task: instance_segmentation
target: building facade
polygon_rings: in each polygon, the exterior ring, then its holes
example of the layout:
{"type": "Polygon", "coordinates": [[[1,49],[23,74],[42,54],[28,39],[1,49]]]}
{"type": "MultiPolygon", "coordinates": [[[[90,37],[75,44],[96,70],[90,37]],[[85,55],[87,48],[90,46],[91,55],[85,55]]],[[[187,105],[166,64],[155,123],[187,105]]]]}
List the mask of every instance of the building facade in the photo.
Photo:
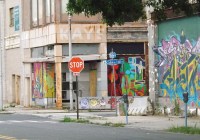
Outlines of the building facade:
{"type": "MultiPolygon", "coordinates": [[[[71,31],[72,52],[72,56],[79,56],[85,61],[85,67],[78,78],[79,83],[80,97],[105,97],[114,96],[113,82],[113,74],[116,78],[115,80],[117,97],[127,93],[131,96],[149,96],[149,73],[147,35],[147,27],[146,22],[142,21],[134,22],[128,22],[121,26],[108,27],[101,23],[101,15],[86,17],[83,14],[71,16],[71,26],[68,25],[69,19],[66,9],[67,0],[17,0],[14,2],[11,0],[2,1],[3,13],[1,16],[4,21],[4,30],[1,39],[4,44],[1,45],[4,47],[1,57],[3,62],[1,69],[4,76],[2,76],[3,88],[3,99],[5,103],[14,103],[26,106],[39,106],[51,107],[53,106],[62,107],[64,102],[70,102],[75,100],[75,93],[71,94],[69,85],[70,79],[70,73],[67,65],[70,59],[69,54],[70,53],[69,46],[69,31],[71,31]],[[104,63],[104,60],[109,59],[108,55],[112,49],[117,53],[117,59],[123,59],[124,64],[114,66],[114,75],[112,72],[112,67],[104,63]]],[[[75,81],[75,77],[73,77],[73,89],[76,89],[75,81]]]]}
{"type": "Polygon", "coordinates": [[[12,102],[14,101],[18,103],[19,101],[19,94],[20,90],[19,83],[21,83],[20,76],[22,75],[21,70],[22,65],[21,61],[20,40],[20,23],[19,21],[21,20],[19,15],[20,11],[20,1],[16,0],[18,1],[11,2],[7,1],[1,1],[1,89],[2,101],[12,102]],[[10,63],[12,65],[6,65],[6,63],[10,63]]]}
{"type": "MultiPolygon", "coordinates": [[[[38,105],[43,105],[47,106],[54,103],[56,97],[56,103],[63,99],[70,100],[69,89],[69,71],[66,63],[70,60],[69,55],[69,33],[68,16],[66,13],[66,0],[60,1],[51,1],[23,1],[24,9],[24,14],[28,14],[27,10],[31,9],[28,15],[23,15],[23,17],[31,17],[29,25],[23,25],[28,28],[22,32],[22,48],[24,45],[24,51],[27,51],[24,62],[27,67],[27,73],[31,74],[32,78],[31,82],[32,86],[32,100],[38,105]]],[[[99,15],[87,19],[84,15],[75,16],[71,18],[72,26],[71,24],[72,44],[72,56],[76,55],[82,58],[85,62],[85,67],[79,77],[79,88],[82,92],[82,96],[100,96],[106,92],[105,89],[107,89],[106,84],[103,86],[97,86],[107,82],[102,76],[106,71],[101,61],[106,59],[106,26],[100,23],[100,19],[99,15]]],[[[27,19],[24,19],[23,23],[27,24],[27,19]]],[[[72,81],[76,81],[74,77],[72,81]]]]}

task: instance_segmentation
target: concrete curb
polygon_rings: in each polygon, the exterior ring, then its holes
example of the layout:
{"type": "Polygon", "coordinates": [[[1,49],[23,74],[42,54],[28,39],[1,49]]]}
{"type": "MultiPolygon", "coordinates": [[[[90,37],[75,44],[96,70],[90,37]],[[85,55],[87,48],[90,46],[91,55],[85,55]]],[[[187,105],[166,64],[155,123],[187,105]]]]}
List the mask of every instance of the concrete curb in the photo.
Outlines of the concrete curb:
{"type": "MultiPolygon", "coordinates": [[[[169,127],[178,126],[184,126],[184,118],[181,116],[128,116],[128,124],[124,126],[127,128],[145,129],[148,130],[165,130],[171,128],[169,127]]],[[[28,109],[14,108],[10,108],[3,111],[1,111],[0,114],[23,114],[32,115],[40,117],[42,117],[58,121],[63,120],[65,116],[66,117],[76,119],[77,115],[75,111],[70,112],[66,110],[43,109],[28,109]]],[[[80,112],[79,114],[79,118],[83,118],[88,120],[93,123],[105,124],[106,123],[121,123],[126,124],[126,117],[124,116],[115,116],[115,112],[80,112]]],[[[188,117],[188,126],[190,126],[194,127],[195,125],[200,128],[200,118],[198,117],[188,117]]]]}

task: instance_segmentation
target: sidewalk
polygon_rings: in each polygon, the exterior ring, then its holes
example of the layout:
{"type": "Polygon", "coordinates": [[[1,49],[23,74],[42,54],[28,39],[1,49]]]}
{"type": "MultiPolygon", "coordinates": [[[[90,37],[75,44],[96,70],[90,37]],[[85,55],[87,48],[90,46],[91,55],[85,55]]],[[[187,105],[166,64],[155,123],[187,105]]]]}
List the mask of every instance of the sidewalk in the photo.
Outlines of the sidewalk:
{"type": "MultiPolygon", "coordinates": [[[[124,127],[141,129],[152,130],[162,130],[167,129],[174,126],[184,126],[185,120],[185,118],[181,118],[177,116],[128,116],[128,124],[124,127]]],[[[76,112],[71,113],[66,110],[46,109],[38,109],[30,108],[18,107],[14,107],[12,108],[6,108],[5,111],[0,112],[1,113],[6,113],[25,114],[34,115],[36,116],[49,118],[55,120],[63,120],[65,116],[66,117],[74,118],[78,117],[76,112]]],[[[109,123],[122,123],[126,124],[126,116],[116,116],[114,111],[105,111],[107,112],[100,111],[96,112],[80,111],[79,115],[80,117],[78,118],[83,118],[88,120],[93,123],[98,123],[102,124],[109,123]]],[[[188,126],[194,127],[195,126],[200,128],[200,118],[198,117],[188,117],[188,126]]]]}

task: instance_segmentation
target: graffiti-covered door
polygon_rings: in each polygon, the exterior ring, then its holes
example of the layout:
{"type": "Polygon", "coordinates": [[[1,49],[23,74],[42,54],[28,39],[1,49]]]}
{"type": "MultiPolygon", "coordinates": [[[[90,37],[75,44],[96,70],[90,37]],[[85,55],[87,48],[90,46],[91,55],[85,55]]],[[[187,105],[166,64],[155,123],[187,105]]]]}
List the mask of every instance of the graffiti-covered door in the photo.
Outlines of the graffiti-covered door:
{"type": "Polygon", "coordinates": [[[109,94],[110,92],[113,97],[114,95],[113,90],[113,83],[115,82],[116,88],[116,92],[117,96],[120,96],[124,94],[128,94],[130,96],[144,96],[146,95],[146,91],[145,74],[145,60],[143,57],[129,56],[118,56],[119,59],[123,59],[124,61],[124,63],[119,65],[115,65],[114,68],[115,81],[114,82],[113,79],[113,68],[112,66],[108,66],[108,80],[109,82],[108,84],[109,94]]]}
{"type": "Polygon", "coordinates": [[[89,72],[90,78],[90,96],[92,97],[96,97],[97,83],[97,70],[90,70],[90,74],[89,72]]]}
{"type": "Polygon", "coordinates": [[[122,59],[124,63],[122,64],[114,65],[114,67],[109,65],[108,66],[107,75],[108,73],[108,93],[110,96],[114,96],[114,85],[115,83],[116,95],[118,96],[122,96],[123,94],[127,94],[130,96],[146,96],[148,95],[147,84],[146,78],[147,79],[146,71],[148,71],[146,67],[146,61],[145,46],[146,48],[145,43],[133,43],[127,44],[129,43],[119,44],[112,44],[108,45],[108,52],[109,54],[111,48],[113,48],[113,51],[117,53],[116,59],[122,59]]]}

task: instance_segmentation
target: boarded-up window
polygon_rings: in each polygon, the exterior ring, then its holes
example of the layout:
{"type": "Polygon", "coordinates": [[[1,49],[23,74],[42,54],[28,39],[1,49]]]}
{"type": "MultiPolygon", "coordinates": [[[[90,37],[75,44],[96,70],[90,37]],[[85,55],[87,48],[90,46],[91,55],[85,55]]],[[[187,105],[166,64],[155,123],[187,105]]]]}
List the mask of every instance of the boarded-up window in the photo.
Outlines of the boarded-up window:
{"type": "Polygon", "coordinates": [[[13,27],[14,25],[14,8],[13,7],[9,9],[10,15],[10,27],[13,27]]]}

